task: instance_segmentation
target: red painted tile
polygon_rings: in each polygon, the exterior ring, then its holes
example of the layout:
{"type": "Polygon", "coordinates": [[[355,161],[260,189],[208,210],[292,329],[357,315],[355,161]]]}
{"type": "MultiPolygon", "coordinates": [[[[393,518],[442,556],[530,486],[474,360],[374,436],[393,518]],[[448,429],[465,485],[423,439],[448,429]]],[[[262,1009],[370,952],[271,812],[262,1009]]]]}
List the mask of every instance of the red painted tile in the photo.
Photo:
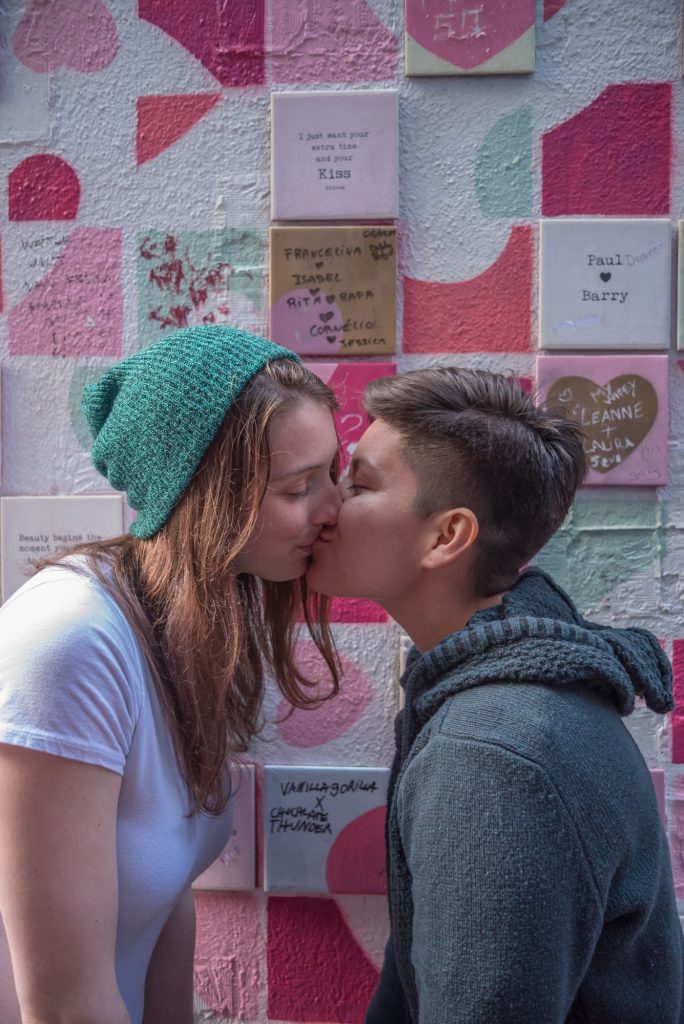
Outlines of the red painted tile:
{"type": "Polygon", "coordinates": [[[573,117],[547,132],[542,139],[542,211],[545,216],[577,215],[664,216],[669,215],[672,151],[671,106],[672,83],[629,83],[609,86],[590,104],[573,117]]]}
{"type": "Polygon", "coordinates": [[[404,351],[408,353],[439,352],[506,352],[527,351],[531,349],[531,316],[533,263],[531,226],[514,226],[504,249],[494,263],[479,275],[469,280],[446,283],[404,279],[404,351]]]}
{"type": "Polygon", "coordinates": [[[297,1022],[332,1022],[338,1024],[361,1024],[378,979],[378,973],[356,941],[345,922],[334,900],[323,898],[293,897],[270,897],[268,903],[268,1015],[270,1019],[297,1022]]]}

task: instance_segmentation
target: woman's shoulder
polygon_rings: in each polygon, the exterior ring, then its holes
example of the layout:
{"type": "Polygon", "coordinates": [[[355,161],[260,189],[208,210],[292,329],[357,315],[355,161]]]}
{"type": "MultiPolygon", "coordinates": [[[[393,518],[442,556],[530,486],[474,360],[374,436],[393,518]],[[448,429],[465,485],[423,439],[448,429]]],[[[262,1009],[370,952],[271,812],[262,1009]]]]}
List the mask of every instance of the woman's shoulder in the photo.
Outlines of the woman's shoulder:
{"type": "Polygon", "coordinates": [[[108,636],[125,645],[134,640],[130,627],[112,595],[102,584],[85,558],[72,557],[39,570],[0,607],[0,643],[29,633],[34,642],[52,636],[73,640],[78,636],[104,639],[108,636]]]}
{"type": "Polygon", "coordinates": [[[59,564],[40,571],[7,601],[0,611],[0,741],[21,743],[51,752],[71,751],[65,755],[99,763],[121,772],[144,699],[147,677],[143,656],[134,635],[112,597],[94,575],[81,568],[59,564]]]}

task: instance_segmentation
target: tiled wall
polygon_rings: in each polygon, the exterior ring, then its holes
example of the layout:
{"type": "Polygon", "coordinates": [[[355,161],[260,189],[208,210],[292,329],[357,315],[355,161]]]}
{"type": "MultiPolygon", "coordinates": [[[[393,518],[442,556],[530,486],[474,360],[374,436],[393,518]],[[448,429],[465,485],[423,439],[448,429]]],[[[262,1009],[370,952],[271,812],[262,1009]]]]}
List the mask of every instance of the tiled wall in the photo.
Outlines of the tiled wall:
{"type": "MultiPolygon", "coordinates": [[[[178,326],[213,319],[267,333],[271,92],[285,89],[393,89],[399,93],[399,191],[396,361],[399,371],[440,361],[514,372],[533,381],[539,340],[538,281],[540,219],[562,217],[667,218],[673,258],[684,198],[684,106],[681,5],[677,0],[597,4],[592,0],[539,0],[537,11],[534,73],[406,78],[404,72],[404,14],[402,0],[142,0],[20,0],[4,6],[0,31],[0,209],[0,344],[2,384],[2,496],[25,497],[100,494],[104,485],[92,468],[78,407],[82,388],[112,362],[178,326]]],[[[676,258],[665,291],[671,298],[667,387],[657,392],[666,419],[665,485],[605,485],[584,489],[567,524],[539,558],[588,612],[609,623],[643,625],[655,631],[674,658],[679,709],[667,723],[639,709],[629,723],[650,767],[665,771],[668,825],[679,898],[684,913],[684,623],[680,570],[684,562],[684,361],[676,358],[676,258]]],[[[198,893],[197,1020],[359,1022],[376,980],[388,925],[382,895],[272,895],[255,891],[198,893]]],[[[278,723],[278,694],[268,694],[266,726],[252,753],[257,764],[375,767],[390,764],[400,638],[397,627],[364,605],[341,615],[335,631],[347,670],[347,688],[336,704],[278,723]]],[[[468,4],[484,17],[492,4],[468,4]]],[[[460,2],[443,0],[446,14],[460,2]]]]}

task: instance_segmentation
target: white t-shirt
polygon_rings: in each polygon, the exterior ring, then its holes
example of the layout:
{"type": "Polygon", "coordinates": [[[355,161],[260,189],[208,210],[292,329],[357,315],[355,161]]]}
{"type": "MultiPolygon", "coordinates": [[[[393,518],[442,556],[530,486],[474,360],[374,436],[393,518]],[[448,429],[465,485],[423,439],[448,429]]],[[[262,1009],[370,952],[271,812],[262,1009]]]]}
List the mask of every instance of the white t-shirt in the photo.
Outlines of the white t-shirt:
{"type": "MultiPolygon", "coordinates": [[[[133,1024],[142,1021],[146,970],[157,939],[180,894],[216,858],[229,839],[232,817],[231,805],[219,818],[201,814],[188,818],[189,795],[178,769],[170,734],[139,644],[118,605],[97,581],[61,567],[51,567],[34,576],[0,608],[0,741],[108,768],[122,776],[117,822],[117,845],[119,910],[116,945],[116,971],[119,987],[133,1024]]],[[[16,995],[0,950],[0,1021],[5,1024],[19,1023],[16,995]]],[[[6,939],[3,932],[0,938],[6,956],[6,939]]]]}

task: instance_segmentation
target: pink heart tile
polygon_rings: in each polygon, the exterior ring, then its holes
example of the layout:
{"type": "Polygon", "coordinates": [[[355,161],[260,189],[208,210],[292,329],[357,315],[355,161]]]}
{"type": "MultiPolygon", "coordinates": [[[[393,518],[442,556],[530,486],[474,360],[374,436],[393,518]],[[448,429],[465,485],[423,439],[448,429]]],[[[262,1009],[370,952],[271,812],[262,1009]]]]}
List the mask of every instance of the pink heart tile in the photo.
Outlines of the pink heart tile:
{"type": "Polygon", "coordinates": [[[534,24],[535,9],[534,0],[513,0],[505,5],[499,0],[481,0],[477,3],[439,0],[408,0],[406,15],[406,29],[408,34],[425,49],[445,61],[463,69],[472,69],[491,59],[518,39],[534,24]]]}
{"type": "Polygon", "coordinates": [[[14,52],[23,64],[37,72],[44,72],[64,66],[83,72],[101,71],[111,63],[118,49],[119,39],[115,21],[109,11],[100,0],[32,0],[18,25],[13,38],[14,52]]]}

